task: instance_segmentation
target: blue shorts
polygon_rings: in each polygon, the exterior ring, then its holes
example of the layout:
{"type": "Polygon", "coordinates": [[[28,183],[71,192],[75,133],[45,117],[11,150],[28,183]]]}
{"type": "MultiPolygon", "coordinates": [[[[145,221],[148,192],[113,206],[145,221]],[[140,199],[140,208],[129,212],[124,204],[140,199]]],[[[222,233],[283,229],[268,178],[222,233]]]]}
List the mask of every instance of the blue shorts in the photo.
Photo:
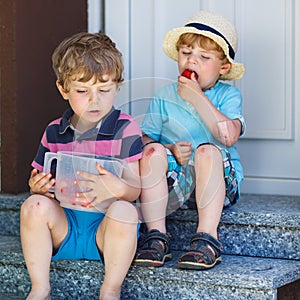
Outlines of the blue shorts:
{"type": "MultiPolygon", "coordinates": [[[[185,165],[178,164],[175,158],[169,149],[166,148],[168,162],[167,183],[168,181],[169,196],[168,211],[171,212],[182,206],[190,197],[195,188],[195,175],[194,162],[192,161],[185,165]]],[[[221,152],[223,158],[224,176],[226,191],[224,202],[224,207],[228,207],[234,204],[238,201],[239,197],[239,187],[237,182],[235,169],[229,153],[226,149],[220,148],[216,146],[221,152]]]]}
{"type": "MultiPolygon", "coordinates": [[[[68,231],[67,235],[59,248],[52,257],[52,260],[81,260],[79,259],[95,260],[100,261],[103,265],[104,262],[102,254],[98,248],[96,242],[96,234],[99,226],[106,214],[99,212],[89,212],[64,208],[65,213],[68,221],[68,231]]],[[[140,224],[138,224],[137,229],[137,239],[139,236],[139,228],[140,224]]]]}
{"type": "Polygon", "coordinates": [[[101,222],[105,216],[105,213],[95,212],[89,212],[77,210],[67,209],[69,208],[63,208],[65,212],[68,222],[68,231],[67,235],[56,253],[52,256],[52,260],[78,260],[82,259],[95,260],[101,261],[103,264],[103,258],[97,246],[96,241],[96,233],[101,222]]]}

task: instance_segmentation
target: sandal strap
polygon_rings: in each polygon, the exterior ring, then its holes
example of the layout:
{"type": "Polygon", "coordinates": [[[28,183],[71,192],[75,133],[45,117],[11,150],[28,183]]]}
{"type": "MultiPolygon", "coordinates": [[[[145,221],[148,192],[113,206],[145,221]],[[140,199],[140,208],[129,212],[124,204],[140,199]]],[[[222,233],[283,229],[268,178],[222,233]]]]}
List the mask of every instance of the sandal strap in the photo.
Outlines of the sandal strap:
{"type": "Polygon", "coordinates": [[[149,231],[143,239],[141,249],[145,248],[147,249],[152,248],[152,244],[157,240],[162,241],[165,247],[165,251],[163,252],[168,253],[170,250],[170,239],[167,234],[162,233],[158,230],[154,229],[154,230],[149,231]]]}
{"type": "Polygon", "coordinates": [[[206,233],[202,232],[194,234],[191,238],[190,244],[191,246],[191,251],[196,250],[196,251],[203,246],[203,241],[205,244],[205,242],[209,244],[214,250],[215,251],[217,256],[221,256],[222,246],[221,242],[216,239],[210,235],[206,233]]]}

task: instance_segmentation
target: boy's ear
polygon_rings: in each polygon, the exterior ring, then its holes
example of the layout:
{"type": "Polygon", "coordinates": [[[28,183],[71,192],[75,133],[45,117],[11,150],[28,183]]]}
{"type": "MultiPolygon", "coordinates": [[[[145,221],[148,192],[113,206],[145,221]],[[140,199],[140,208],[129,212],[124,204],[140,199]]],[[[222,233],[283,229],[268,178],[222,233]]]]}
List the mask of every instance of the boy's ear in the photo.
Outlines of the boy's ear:
{"type": "Polygon", "coordinates": [[[231,68],[231,63],[226,63],[222,65],[220,71],[220,75],[221,75],[225,74],[229,72],[231,68]]]}
{"type": "Polygon", "coordinates": [[[118,94],[121,88],[121,84],[119,83],[118,82],[116,90],[116,94],[118,94]]]}
{"type": "Polygon", "coordinates": [[[56,80],[56,85],[60,93],[65,100],[68,100],[69,99],[68,94],[58,80],[57,82],[56,80]]]}

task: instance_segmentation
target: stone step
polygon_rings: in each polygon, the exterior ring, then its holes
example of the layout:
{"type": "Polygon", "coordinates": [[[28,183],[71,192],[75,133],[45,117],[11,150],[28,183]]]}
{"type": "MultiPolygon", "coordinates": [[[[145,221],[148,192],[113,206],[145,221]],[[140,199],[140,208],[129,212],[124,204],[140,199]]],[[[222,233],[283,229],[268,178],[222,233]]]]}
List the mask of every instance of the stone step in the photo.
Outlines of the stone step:
{"type": "MultiPolygon", "coordinates": [[[[177,262],[180,252],[173,251],[173,259],[160,268],[146,268],[135,266],[131,267],[122,288],[122,299],[138,300],[149,299],[201,299],[234,300],[247,299],[251,300],[298,299],[300,288],[300,261],[240,256],[222,255],[223,262],[211,270],[203,271],[193,271],[181,270],[177,268],[177,262]],[[287,288],[292,298],[278,298],[278,294],[287,295],[287,288]]],[[[51,263],[51,273],[52,299],[98,299],[98,294],[103,278],[103,268],[98,262],[79,260],[81,261],[59,261],[51,263]]],[[[30,288],[30,283],[21,251],[19,237],[0,236],[0,296],[5,294],[5,299],[24,299],[30,288]]]]}
{"type": "MultiPolygon", "coordinates": [[[[228,254],[263,257],[293,259],[300,260],[300,197],[243,194],[237,204],[230,208],[223,211],[219,228],[219,235],[223,245],[223,253],[228,254]]],[[[189,246],[189,240],[191,235],[196,232],[197,223],[198,219],[196,210],[178,210],[174,213],[168,216],[168,229],[173,238],[172,243],[172,248],[176,250],[187,250],[189,246]]]]}
{"type": "MultiPolygon", "coordinates": [[[[300,197],[260,195],[250,194],[242,194],[241,198],[237,204],[230,208],[223,211],[219,229],[219,233],[223,246],[223,253],[231,255],[240,255],[275,258],[300,259],[300,197]]],[[[197,223],[197,215],[196,210],[189,209],[187,210],[178,210],[174,213],[168,216],[168,229],[171,233],[173,237],[172,242],[172,249],[180,251],[188,249],[190,236],[196,231],[197,223]]],[[[17,195],[0,194],[0,222],[1,234],[6,235],[19,235],[19,210],[22,202],[28,197],[28,193],[17,195]]]]}
{"type": "Polygon", "coordinates": [[[9,293],[0,293],[0,299],[5,300],[3,299],[8,300],[24,300],[24,298],[25,297],[16,295],[9,293]]]}
{"type": "Polygon", "coordinates": [[[30,194],[26,193],[15,195],[0,193],[0,222],[1,234],[6,235],[15,235],[19,236],[19,225],[20,219],[19,214],[21,205],[23,202],[29,195],[30,194]]]}

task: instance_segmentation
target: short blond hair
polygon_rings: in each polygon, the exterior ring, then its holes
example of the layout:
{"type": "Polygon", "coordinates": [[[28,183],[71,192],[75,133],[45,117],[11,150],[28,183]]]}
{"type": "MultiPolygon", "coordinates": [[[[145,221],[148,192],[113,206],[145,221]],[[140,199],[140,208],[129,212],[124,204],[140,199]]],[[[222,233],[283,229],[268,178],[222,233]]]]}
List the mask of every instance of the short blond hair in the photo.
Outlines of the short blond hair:
{"type": "Polygon", "coordinates": [[[119,83],[123,82],[123,65],[121,52],[117,49],[115,44],[107,35],[100,33],[90,34],[92,33],[81,32],[65,39],[59,44],[53,53],[52,58],[52,65],[58,81],[67,92],[69,88],[70,81],[75,80],[86,82],[94,78],[96,81],[105,82],[102,76],[107,75],[112,76],[114,82],[119,83]]]}
{"type": "Polygon", "coordinates": [[[195,43],[201,47],[202,48],[208,51],[216,51],[218,54],[218,58],[224,63],[225,63],[229,62],[223,50],[216,42],[209,38],[205,36],[200,34],[188,33],[183,33],[179,38],[176,44],[176,46],[177,52],[182,46],[186,46],[191,47],[195,43]]]}

